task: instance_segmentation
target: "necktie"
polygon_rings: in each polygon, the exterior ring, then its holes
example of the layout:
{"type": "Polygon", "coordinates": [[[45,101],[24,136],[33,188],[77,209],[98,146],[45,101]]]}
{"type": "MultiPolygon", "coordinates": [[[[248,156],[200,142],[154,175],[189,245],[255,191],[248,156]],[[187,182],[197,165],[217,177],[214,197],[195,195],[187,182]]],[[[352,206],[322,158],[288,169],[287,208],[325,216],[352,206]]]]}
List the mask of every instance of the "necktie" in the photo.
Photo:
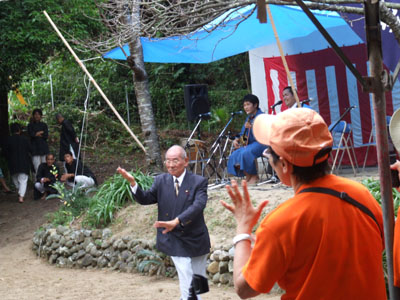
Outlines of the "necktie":
{"type": "Polygon", "coordinates": [[[179,192],[179,183],[178,179],[175,179],[175,188],[176,196],[178,196],[179,192]]]}

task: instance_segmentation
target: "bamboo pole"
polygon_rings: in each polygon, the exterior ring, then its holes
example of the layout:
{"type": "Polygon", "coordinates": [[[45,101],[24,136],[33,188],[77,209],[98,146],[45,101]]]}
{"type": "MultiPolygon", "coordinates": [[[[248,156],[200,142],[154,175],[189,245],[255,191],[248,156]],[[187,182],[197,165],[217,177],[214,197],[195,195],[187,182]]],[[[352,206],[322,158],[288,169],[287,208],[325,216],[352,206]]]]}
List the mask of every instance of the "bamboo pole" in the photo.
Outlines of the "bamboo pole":
{"type": "Polygon", "coordinates": [[[366,35],[367,34],[368,59],[370,63],[370,75],[373,80],[372,91],[373,107],[375,119],[375,126],[378,164],[381,190],[381,203],[383,215],[384,235],[387,267],[389,298],[391,300],[396,300],[400,299],[399,289],[394,286],[393,250],[394,234],[394,209],[393,205],[389,154],[388,137],[386,117],[386,106],[385,91],[382,78],[383,70],[382,51],[379,12],[379,2],[370,1],[364,1],[366,35]]]}
{"type": "Polygon", "coordinates": [[[127,130],[141,148],[146,154],[146,150],[140,141],[125,122],[114,107],[113,105],[96,82],[83,63],[75,53],[63,36],[47,13],[46,11],[42,11],[50,23],[65,45],[74,57],[77,62],[79,65],[89,78],[90,81],[92,82],[103,98],[110,107],[114,113],[127,130]]]}
{"type": "Polygon", "coordinates": [[[290,76],[290,72],[285,57],[280,41],[275,25],[269,5],[267,4],[266,6],[269,18],[270,19],[272,28],[273,28],[274,34],[278,47],[282,60],[286,73],[291,85],[293,93],[294,96],[298,107],[301,107],[296,88],[295,88],[292,77],[290,76]]]}

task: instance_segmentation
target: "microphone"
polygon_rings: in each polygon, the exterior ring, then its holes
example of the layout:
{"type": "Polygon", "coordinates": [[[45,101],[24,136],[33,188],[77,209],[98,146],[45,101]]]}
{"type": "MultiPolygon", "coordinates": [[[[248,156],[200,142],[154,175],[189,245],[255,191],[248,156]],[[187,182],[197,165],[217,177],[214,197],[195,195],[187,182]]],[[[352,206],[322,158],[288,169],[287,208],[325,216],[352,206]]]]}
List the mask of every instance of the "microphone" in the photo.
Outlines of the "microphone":
{"type": "Polygon", "coordinates": [[[284,101],[280,100],[271,106],[269,107],[272,109],[273,109],[277,106],[282,104],[283,102],[284,101]]]}
{"type": "Polygon", "coordinates": [[[240,114],[240,115],[243,114],[243,111],[239,111],[235,112],[232,112],[231,114],[232,116],[240,114]]]}
{"type": "Polygon", "coordinates": [[[300,101],[300,106],[302,107],[306,104],[307,104],[312,101],[313,101],[313,98],[310,98],[300,101]]]}
{"type": "Polygon", "coordinates": [[[198,117],[201,118],[206,117],[204,118],[208,117],[211,117],[211,112],[206,112],[208,113],[199,114],[198,117]]]}

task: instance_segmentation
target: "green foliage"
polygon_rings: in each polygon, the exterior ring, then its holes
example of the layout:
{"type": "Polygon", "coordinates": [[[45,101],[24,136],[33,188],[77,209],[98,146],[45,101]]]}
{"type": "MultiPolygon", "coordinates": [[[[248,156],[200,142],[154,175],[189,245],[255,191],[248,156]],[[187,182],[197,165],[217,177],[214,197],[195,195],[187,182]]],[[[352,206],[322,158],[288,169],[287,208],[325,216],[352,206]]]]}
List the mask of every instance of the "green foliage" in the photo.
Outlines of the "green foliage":
{"type": "MultiPolygon", "coordinates": [[[[380,205],[382,205],[381,198],[380,184],[379,180],[367,179],[366,179],[362,181],[362,184],[367,187],[370,192],[380,205]]],[[[394,207],[394,215],[397,216],[398,208],[399,210],[400,200],[400,194],[394,187],[392,190],[393,203],[394,207]]]]}
{"type": "Polygon", "coordinates": [[[88,35],[100,32],[102,29],[102,24],[94,19],[97,13],[93,1],[79,0],[71,0],[67,1],[57,0],[16,0],[12,1],[0,1],[0,43],[3,47],[0,47],[0,84],[10,88],[12,83],[17,83],[25,71],[34,70],[38,63],[45,61],[49,55],[60,49],[67,51],[42,12],[46,10],[52,18],[55,23],[61,28],[68,28],[69,33],[76,39],[79,38],[83,39],[88,37],[88,35]],[[11,81],[9,76],[12,76],[11,81]]]}
{"type": "MultiPolygon", "coordinates": [[[[94,197],[91,199],[88,212],[84,221],[90,226],[98,227],[101,226],[105,226],[113,221],[113,214],[122,207],[123,207],[128,199],[133,202],[133,199],[129,182],[123,178],[120,174],[115,174],[104,182],[94,197]]],[[[137,183],[142,189],[147,189],[151,187],[153,181],[152,177],[144,174],[139,170],[131,173],[134,176],[137,183]]]]}
{"type": "Polygon", "coordinates": [[[58,194],[52,194],[46,197],[46,200],[55,199],[59,199],[63,204],[56,212],[48,214],[49,221],[56,225],[67,225],[73,221],[76,218],[82,215],[89,205],[90,194],[96,190],[95,188],[87,189],[82,189],[76,186],[72,189],[66,188],[64,184],[60,182],[57,182],[51,186],[57,190],[58,194]]]}
{"type": "MultiPolygon", "coordinates": [[[[379,180],[369,179],[362,180],[362,184],[367,187],[370,192],[380,205],[382,205],[381,196],[380,184],[379,180]]],[[[399,210],[400,200],[400,193],[394,188],[392,188],[392,192],[394,211],[394,215],[397,216],[398,208],[399,210]]],[[[388,293],[388,273],[387,268],[386,251],[383,251],[382,258],[382,262],[384,273],[387,290],[388,293]]]]}

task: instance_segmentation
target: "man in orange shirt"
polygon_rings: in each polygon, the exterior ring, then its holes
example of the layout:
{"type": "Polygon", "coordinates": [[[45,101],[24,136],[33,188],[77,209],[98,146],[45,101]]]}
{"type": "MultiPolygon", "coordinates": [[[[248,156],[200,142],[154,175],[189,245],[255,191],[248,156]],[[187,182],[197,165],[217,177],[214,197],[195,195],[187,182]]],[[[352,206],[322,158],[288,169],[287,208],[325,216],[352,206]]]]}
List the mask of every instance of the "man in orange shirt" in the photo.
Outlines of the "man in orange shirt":
{"type": "Polygon", "coordinates": [[[232,182],[232,187],[226,186],[232,201],[232,205],[222,201],[220,202],[233,213],[237,222],[237,234],[234,239],[235,252],[234,261],[234,282],[236,291],[241,298],[254,297],[261,293],[268,293],[276,282],[286,291],[281,299],[386,299],[385,285],[382,265],[383,235],[382,212],[380,206],[365,187],[356,182],[330,174],[328,159],[332,144],[332,138],[327,126],[320,115],[314,111],[306,108],[300,108],[293,110],[287,110],[275,116],[265,115],[256,118],[253,128],[256,139],[261,143],[269,146],[265,154],[283,183],[293,187],[295,195],[279,206],[264,218],[257,229],[254,245],[251,233],[268,201],[264,201],[256,209],[250,202],[246,181],[242,181],[243,195],[236,182],[232,182]]]}

